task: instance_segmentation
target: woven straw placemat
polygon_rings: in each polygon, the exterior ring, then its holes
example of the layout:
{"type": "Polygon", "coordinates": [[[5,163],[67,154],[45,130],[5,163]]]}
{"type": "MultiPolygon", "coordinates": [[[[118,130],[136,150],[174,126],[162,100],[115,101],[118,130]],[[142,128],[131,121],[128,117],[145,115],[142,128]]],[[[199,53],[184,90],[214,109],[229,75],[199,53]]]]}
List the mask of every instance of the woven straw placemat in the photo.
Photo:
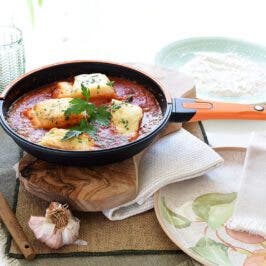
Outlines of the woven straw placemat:
{"type": "MultiPolygon", "coordinates": [[[[147,212],[121,221],[110,221],[101,213],[86,213],[76,212],[73,214],[81,220],[80,234],[79,238],[87,241],[89,245],[85,246],[69,245],[57,250],[52,250],[40,242],[35,239],[33,234],[28,227],[27,223],[31,215],[39,216],[43,216],[48,203],[32,195],[26,191],[18,184],[14,208],[17,217],[30,241],[33,245],[36,251],[38,257],[72,256],[82,256],[91,255],[98,256],[114,254],[120,255],[123,254],[148,254],[175,253],[178,249],[163,232],[157,220],[153,210],[147,212]]],[[[204,131],[200,123],[190,123],[183,126],[193,134],[203,140],[206,136],[204,131]]],[[[18,258],[23,257],[13,240],[9,239],[8,252],[10,256],[18,258]]]]}

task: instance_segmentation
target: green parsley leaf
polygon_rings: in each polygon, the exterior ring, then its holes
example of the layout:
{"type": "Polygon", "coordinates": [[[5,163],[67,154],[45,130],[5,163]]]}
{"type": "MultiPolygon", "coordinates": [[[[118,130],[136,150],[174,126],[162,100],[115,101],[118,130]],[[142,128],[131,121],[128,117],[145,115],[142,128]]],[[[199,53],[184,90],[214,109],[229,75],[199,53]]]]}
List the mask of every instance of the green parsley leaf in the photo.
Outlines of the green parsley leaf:
{"type": "Polygon", "coordinates": [[[81,131],[73,130],[69,129],[71,130],[68,130],[62,139],[62,141],[66,141],[72,139],[72,138],[77,137],[83,133],[81,131]]]}
{"type": "Polygon", "coordinates": [[[129,95],[125,101],[125,102],[129,103],[133,101],[133,95],[129,95]]]}
{"type": "Polygon", "coordinates": [[[105,84],[108,86],[109,86],[113,87],[115,82],[116,81],[109,81],[105,84]]]}
{"type": "Polygon", "coordinates": [[[97,109],[97,108],[94,104],[88,103],[85,109],[86,112],[91,119],[94,115],[97,109]]]}
{"type": "Polygon", "coordinates": [[[126,119],[122,118],[120,121],[124,126],[126,130],[129,130],[129,126],[127,125],[129,125],[129,121],[126,119]]]}
{"type": "Polygon", "coordinates": [[[73,130],[77,130],[88,134],[92,136],[94,136],[96,133],[96,128],[90,124],[89,123],[86,119],[82,119],[79,125],[76,126],[71,129],[73,130]]]}
{"type": "Polygon", "coordinates": [[[94,113],[97,108],[95,105],[84,100],[79,98],[76,98],[70,101],[71,106],[67,109],[66,109],[64,113],[66,117],[67,117],[72,114],[79,114],[85,111],[88,115],[89,116],[93,116],[94,113]]]}
{"type": "Polygon", "coordinates": [[[90,96],[90,92],[88,88],[82,83],[81,84],[82,95],[85,97],[86,101],[89,101],[90,96]]]}
{"type": "Polygon", "coordinates": [[[111,114],[108,110],[109,109],[105,106],[101,106],[97,108],[97,112],[96,112],[94,120],[95,120],[95,122],[99,124],[104,126],[108,126],[110,124],[111,114]]]}
{"type": "Polygon", "coordinates": [[[121,104],[117,104],[114,102],[113,101],[110,107],[110,111],[113,112],[115,112],[116,111],[122,107],[121,104]]]}
{"type": "Polygon", "coordinates": [[[82,133],[86,133],[92,137],[95,138],[96,136],[96,128],[90,124],[88,122],[86,119],[82,119],[79,125],[73,127],[68,130],[65,135],[62,139],[64,141],[69,140],[76,137],[80,136],[82,133]]]}
{"type": "Polygon", "coordinates": [[[86,110],[88,103],[88,102],[84,100],[79,98],[75,98],[70,101],[71,106],[67,109],[66,109],[64,113],[67,117],[68,116],[71,114],[79,114],[86,110]]]}

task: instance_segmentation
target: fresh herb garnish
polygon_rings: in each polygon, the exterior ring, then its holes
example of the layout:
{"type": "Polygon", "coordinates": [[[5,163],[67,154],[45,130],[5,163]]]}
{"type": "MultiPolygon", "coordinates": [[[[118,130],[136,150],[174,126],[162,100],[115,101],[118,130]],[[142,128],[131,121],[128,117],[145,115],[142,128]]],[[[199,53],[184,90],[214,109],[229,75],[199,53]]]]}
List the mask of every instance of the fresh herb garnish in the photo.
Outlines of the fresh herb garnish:
{"type": "Polygon", "coordinates": [[[101,85],[97,85],[97,86],[96,90],[97,88],[96,93],[99,94],[100,86],[101,85]]]}
{"type": "Polygon", "coordinates": [[[129,103],[133,101],[133,95],[129,95],[126,99],[126,100],[124,101],[129,103]]]}
{"type": "Polygon", "coordinates": [[[77,137],[83,133],[80,131],[69,129],[71,130],[68,130],[62,139],[62,141],[65,141],[71,139],[75,137],[77,137]]]}
{"type": "Polygon", "coordinates": [[[73,127],[73,130],[79,131],[85,133],[89,134],[91,136],[95,137],[96,132],[96,128],[92,125],[85,119],[82,119],[79,125],[73,127]]]}
{"type": "Polygon", "coordinates": [[[122,107],[121,104],[117,104],[114,102],[113,101],[110,108],[112,112],[115,112],[122,107]]]}
{"type": "Polygon", "coordinates": [[[109,81],[105,84],[108,86],[109,86],[113,87],[115,82],[116,81],[109,81]]]}
{"type": "Polygon", "coordinates": [[[80,99],[81,98],[76,98],[70,101],[71,106],[64,112],[65,116],[68,117],[72,114],[80,114],[85,111],[87,118],[83,118],[80,122],[80,124],[69,129],[66,133],[62,140],[68,140],[72,138],[77,137],[83,133],[86,133],[93,137],[95,137],[97,131],[94,125],[97,124],[105,126],[108,126],[110,122],[111,114],[107,107],[105,106],[96,107],[94,104],[88,102],[90,98],[90,94],[88,88],[81,83],[82,94],[86,100],[80,99]],[[90,119],[90,124],[87,119],[90,119]]]}
{"type": "Polygon", "coordinates": [[[94,119],[91,121],[93,121],[99,124],[104,126],[108,126],[110,122],[111,117],[111,113],[109,112],[107,107],[105,106],[101,106],[99,107],[98,107],[95,113],[94,119]]]}
{"type": "Polygon", "coordinates": [[[92,84],[96,82],[96,80],[92,77],[88,82],[92,84]]]}
{"type": "Polygon", "coordinates": [[[71,114],[79,114],[83,112],[83,111],[90,112],[91,109],[93,109],[92,104],[91,104],[84,100],[79,98],[75,98],[70,101],[71,106],[67,109],[66,108],[65,113],[64,111],[65,116],[69,116],[71,114]]]}
{"type": "Polygon", "coordinates": [[[90,92],[88,88],[85,86],[84,85],[82,82],[81,85],[82,94],[88,102],[90,97],[90,92]]]}
{"type": "Polygon", "coordinates": [[[124,125],[124,126],[126,130],[129,130],[129,121],[123,118],[119,121],[124,125]]]}
{"type": "Polygon", "coordinates": [[[95,137],[96,131],[95,126],[94,128],[91,124],[90,125],[86,119],[82,119],[79,125],[73,127],[68,130],[65,135],[62,139],[63,140],[67,140],[71,139],[75,137],[79,137],[82,133],[86,133],[91,136],[94,137],[95,137]]]}

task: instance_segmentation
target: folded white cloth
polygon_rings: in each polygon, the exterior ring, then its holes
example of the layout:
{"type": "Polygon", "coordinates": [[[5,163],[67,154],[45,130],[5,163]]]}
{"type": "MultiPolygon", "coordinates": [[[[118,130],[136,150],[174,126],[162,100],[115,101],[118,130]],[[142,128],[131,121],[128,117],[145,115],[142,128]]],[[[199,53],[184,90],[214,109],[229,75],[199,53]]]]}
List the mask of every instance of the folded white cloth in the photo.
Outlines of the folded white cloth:
{"type": "Polygon", "coordinates": [[[227,225],[228,228],[239,231],[245,231],[249,233],[266,237],[266,209],[265,205],[266,201],[266,132],[264,133],[252,133],[249,145],[248,145],[243,169],[241,185],[236,202],[232,217],[228,220],[227,225]]]}
{"type": "Polygon", "coordinates": [[[218,166],[223,162],[223,159],[210,147],[184,129],[180,129],[180,130],[160,139],[150,147],[147,150],[140,161],[138,171],[138,196],[133,200],[118,207],[103,211],[104,215],[111,220],[120,220],[143,212],[153,208],[153,194],[161,188],[169,184],[200,176],[218,166]]]}

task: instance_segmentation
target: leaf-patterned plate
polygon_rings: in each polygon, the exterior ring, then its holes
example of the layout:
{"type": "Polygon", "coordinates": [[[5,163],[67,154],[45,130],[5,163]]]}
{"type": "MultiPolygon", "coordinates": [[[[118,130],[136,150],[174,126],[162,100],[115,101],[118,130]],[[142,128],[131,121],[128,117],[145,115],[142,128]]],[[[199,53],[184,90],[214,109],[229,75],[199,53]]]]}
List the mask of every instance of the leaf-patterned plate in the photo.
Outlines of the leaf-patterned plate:
{"type": "Polygon", "coordinates": [[[246,151],[244,148],[216,148],[215,150],[223,157],[225,161],[224,165],[216,169],[201,177],[169,185],[158,191],[155,195],[154,205],[156,214],[160,224],[165,232],[174,243],[187,254],[205,265],[220,265],[227,266],[231,265],[260,266],[266,266],[266,239],[257,236],[253,236],[246,233],[229,230],[225,225],[232,214],[236,197],[240,186],[241,177],[241,173],[246,151]]]}

